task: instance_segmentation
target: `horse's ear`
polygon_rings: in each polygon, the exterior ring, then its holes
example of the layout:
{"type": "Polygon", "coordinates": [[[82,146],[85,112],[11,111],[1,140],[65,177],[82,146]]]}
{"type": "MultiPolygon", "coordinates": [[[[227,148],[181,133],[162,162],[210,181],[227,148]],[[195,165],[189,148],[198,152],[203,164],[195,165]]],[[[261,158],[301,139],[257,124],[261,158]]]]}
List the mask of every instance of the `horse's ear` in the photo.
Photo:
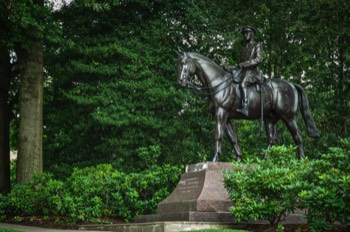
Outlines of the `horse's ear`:
{"type": "Polygon", "coordinates": [[[184,53],[182,49],[181,49],[178,45],[177,50],[174,50],[178,55],[179,56],[183,55],[180,53],[184,53]]]}

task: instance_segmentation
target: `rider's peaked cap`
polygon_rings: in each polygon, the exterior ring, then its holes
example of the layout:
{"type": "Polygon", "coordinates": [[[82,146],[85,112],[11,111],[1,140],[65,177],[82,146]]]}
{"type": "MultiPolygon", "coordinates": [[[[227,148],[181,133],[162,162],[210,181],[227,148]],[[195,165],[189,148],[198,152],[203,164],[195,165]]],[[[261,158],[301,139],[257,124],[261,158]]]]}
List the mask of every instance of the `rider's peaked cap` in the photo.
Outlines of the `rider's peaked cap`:
{"type": "Polygon", "coordinates": [[[254,35],[256,31],[255,28],[254,28],[250,26],[243,26],[241,29],[241,33],[244,34],[244,33],[249,31],[254,33],[254,35]]]}

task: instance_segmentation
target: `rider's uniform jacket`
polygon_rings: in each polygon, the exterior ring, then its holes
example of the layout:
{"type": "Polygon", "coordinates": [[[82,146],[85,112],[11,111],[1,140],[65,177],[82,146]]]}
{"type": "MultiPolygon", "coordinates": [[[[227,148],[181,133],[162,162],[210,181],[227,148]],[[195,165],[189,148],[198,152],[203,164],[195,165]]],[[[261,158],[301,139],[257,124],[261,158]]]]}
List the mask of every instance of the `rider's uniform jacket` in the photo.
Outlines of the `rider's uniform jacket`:
{"type": "Polygon", "coordinates": [[[243,66],[242,71],[242,76],[245,80],[246,82],[251,83],[259,82],[261,81],[261,77],[260,72],[258,68],[258,65],[262,62],[263,52],[262,48],[260,44],[254,41],[251,41],[251,42],[247,44],[243,52],[241,57],[241,61],[240,65],[242,65],[243,66]]]}

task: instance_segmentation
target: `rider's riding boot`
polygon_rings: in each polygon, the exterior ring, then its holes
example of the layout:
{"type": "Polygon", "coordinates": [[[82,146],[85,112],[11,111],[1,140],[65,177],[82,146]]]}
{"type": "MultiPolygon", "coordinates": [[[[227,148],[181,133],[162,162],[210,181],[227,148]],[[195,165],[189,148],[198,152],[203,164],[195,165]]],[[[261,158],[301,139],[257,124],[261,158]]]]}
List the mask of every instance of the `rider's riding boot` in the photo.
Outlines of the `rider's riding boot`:
{"type": "Polygon", "coordinates": [[[241,108],[237,109],[237,112],[239,112],[245,115],[245,116],[249,116],[248,109],[249,106],[247,102],[245,102],[243,103],[241,108]]]}
{"type": "Polygon", "coordinates": [[[237,109],[237,112],[239,112],[245,115],[246,116],[248,116],[248,107],[249,107],[248,103],[247,88],[242,88],[243,97],[242,101],[242,105],[241,108],[237,109]]]}

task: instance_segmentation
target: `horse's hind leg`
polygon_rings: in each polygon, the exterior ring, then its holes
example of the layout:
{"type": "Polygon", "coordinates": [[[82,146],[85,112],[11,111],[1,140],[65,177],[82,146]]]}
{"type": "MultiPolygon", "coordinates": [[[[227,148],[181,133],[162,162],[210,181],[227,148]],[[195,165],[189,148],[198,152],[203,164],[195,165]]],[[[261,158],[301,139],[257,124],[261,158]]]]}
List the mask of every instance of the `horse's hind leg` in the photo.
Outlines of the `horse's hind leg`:
{"type": "Polygon", "coordinates": [[[294,118],[290,119],[283,119],[284,123],[288,126],[287,127],[292,135],[292,136],[294,140],[297,145],[297,151],[299,158],[303,158],[304,156],[304,151],[302,143],[302,138],[299,130],[295,120],[294,118]]]}
{"type": "Polygon", "coordinates": [[[234,150],[236,154],[236,158],[238,161],[242,159],[242,153],[238,144],[237,135],[234,128],[231,124],[232,123],[228,122],[227,125],[226,131],[232,146],[233,146],[234,150]]]}
{"type": "MultiPolygon", "coordinates": [[[[268,138],[268,149],[272,147],[272,146],[276,144],[277,140],[277,133],[276,126],[277,120],[273,120],[267,119],[264,121],[265,125],[266,134],[268,138]]],[[[267,159],[268,153],[267,151],[263,159],[267,159]]]]}

